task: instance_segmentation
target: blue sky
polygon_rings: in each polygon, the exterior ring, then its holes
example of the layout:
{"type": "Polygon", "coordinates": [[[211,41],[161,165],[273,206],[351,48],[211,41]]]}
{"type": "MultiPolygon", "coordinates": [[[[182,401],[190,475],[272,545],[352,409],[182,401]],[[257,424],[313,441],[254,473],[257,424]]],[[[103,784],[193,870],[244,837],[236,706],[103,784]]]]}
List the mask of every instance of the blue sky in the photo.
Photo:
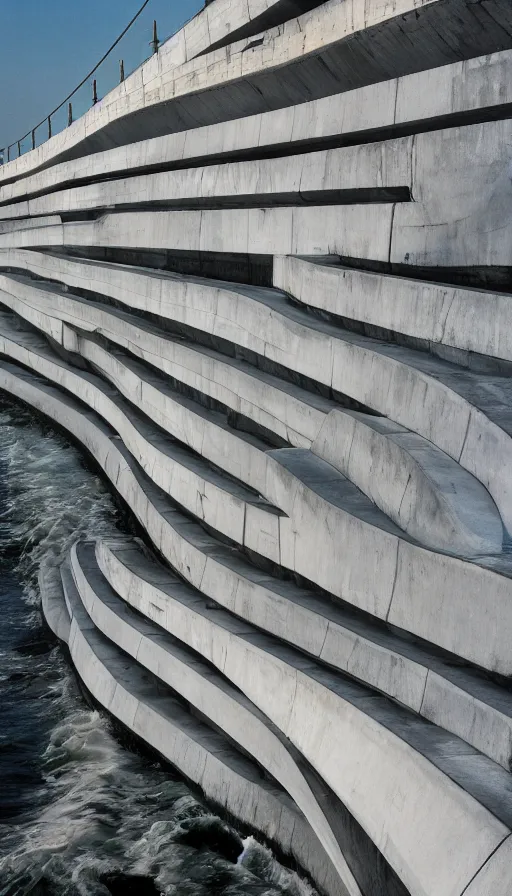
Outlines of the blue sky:
{"type": "MultiPolygon", "coordinates": [[[[82,79],[108,48],[142,4],[143,0],[0,0],[0,51],[2,87],[0,91],[0,147],[15,141],[49,113],[82,79]]],[[[123,41],[113,52],[111,60],[97,74],[99,96],[113,86],[118,75],[119,58],[124,57],[126,73],[135,67],[149,54],[153,19],[157,20],[160,39],[174,32],[203,6],[203,0],[150,0],[148,5],[123,41]]],[[[87,84],[73,105],[76,117],[85,111],[89,102],[91,87],[87,84]]]]}

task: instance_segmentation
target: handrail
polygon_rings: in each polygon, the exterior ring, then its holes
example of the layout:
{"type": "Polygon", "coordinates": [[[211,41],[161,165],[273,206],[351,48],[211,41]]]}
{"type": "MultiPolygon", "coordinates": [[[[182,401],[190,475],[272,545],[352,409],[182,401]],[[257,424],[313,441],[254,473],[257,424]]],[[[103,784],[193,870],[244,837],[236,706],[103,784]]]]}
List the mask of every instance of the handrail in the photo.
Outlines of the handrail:
{"type": "MultiPolygon", "coordinates": [[[[0,150],[0,164],[3,163],[3,152],[7,148],[7,161],[11,161],[9,157],[11,148],[17,145],[18,149],[18,157],[21,156],[21,144],[30,134],[32,137],[32,149],[35,149],[35,132],[42,125],[47,122],[48,124],[48,139],[52,136],[51,123],[52,116],[62,108],[68,102],[68,126],[72,123],[72,106],[69,101],[99,68],[119,43],[141,14],[151,0],[144,0],[140,8],[111,46],[94,67],[62,102],[22,137],[0,150]]],[[[153,37],[151,44],[154,53],[158,52],[159,43],[157,35],[156,20],[153,23],[153,37]]],[[[94,81],[93,94],[93,104],[97,102],[96,81],[94,81]]],[[[124,81],[124,64],[121,59],[121,81],[124,81]]]]}

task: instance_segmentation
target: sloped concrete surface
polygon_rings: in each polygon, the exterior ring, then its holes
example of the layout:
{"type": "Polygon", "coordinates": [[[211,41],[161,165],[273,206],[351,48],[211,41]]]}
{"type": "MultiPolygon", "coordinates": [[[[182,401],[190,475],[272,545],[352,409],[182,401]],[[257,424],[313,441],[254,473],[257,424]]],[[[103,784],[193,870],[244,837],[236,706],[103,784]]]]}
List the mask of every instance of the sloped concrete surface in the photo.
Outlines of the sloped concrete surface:
{"type": "Polygon", "coordinates": [[[329,896],[507,896],[512,890],[511,850],[512,800],[512,294],[511,215],[512,15],[509,0],[394,0],[387,2],[213,0],[135,72],[70,128],[0,170],[0,387],[65,429],[92,457],[132,514],[144,538],[77,544],[59,570],[39,575],[44,614],[96,701],[228,811],[281,848],[329,896]]]}

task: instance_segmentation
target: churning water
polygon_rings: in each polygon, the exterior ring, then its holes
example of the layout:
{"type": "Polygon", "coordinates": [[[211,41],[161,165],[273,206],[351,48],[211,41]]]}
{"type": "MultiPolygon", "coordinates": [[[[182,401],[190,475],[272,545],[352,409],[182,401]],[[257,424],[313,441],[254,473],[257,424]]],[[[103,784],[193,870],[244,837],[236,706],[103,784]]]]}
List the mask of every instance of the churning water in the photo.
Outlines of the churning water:
{"type": "Polygon", "coordinates": [[[86,702],[65,655],[41,619],[37,577],[39,564],[56,566],[77,537],[111,535],[127,526],[98,476],[85,466],[78,450],[25,409],[0,399],[0,670],[0,896],[207,896],[312,896],[313,890],[293,873],[281,867],[269,851],[249,836],[242,844],[235,832],[209,811],[198,795],[157,761],[134,750],[115,732],[110,721],[86,702]]]}

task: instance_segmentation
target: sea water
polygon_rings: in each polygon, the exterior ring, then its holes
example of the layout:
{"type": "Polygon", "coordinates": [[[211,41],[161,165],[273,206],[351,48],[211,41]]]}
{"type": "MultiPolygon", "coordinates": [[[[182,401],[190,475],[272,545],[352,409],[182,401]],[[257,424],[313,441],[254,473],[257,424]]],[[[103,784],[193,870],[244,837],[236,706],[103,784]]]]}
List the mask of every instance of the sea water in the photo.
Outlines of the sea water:
{"type": "Polygon", "coordinates": [[[0,896],[217,896],[314,896],[314,890],[295,873],[278,863],[269,849],[250,836],[242,841],[234,830],[209,809],[204,800],[168,766],[139,748],[102,712],[90,704],[73,671],[64,647],[58,644],[42,619],[37,581],[38,567],[57,566],[77,538],[130,533],[130,522],[80,451],[59,433],[22,406],[0,395],[0,896]]]}

